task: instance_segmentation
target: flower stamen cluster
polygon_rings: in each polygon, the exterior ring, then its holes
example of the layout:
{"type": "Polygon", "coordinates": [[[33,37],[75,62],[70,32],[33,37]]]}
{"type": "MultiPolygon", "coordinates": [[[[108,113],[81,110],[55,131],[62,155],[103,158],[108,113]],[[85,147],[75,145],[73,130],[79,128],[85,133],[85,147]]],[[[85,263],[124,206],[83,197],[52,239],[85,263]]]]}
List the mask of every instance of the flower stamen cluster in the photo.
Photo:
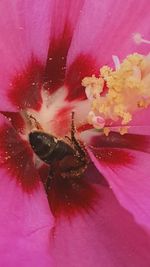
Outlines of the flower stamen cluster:
{"type": "Polygon", "coordinates": [[[91,76],[93,77],[85,77],[82,81],[82,85],[86,88],[85,91],[88,98],[91,104],[91,110],[88,115],[88,119],[89,123],[93,125],[97,129],[102,129],[107,136],[110,130],[108,130],[108,125],[120,125],[119,131],[121,135],[128,131],[128,126],[131,121],[133,117],[133,114],[139,110],[144,109],[148,107],[150,103],[150,92],[149,88],[150,80],[150,55],[145,56],[140,54],[134,53],[134,54],[127,56],[119,66],[114,70],[108,66],[104,66],[100,69],[100,73],[99,77],[91,76]]]}

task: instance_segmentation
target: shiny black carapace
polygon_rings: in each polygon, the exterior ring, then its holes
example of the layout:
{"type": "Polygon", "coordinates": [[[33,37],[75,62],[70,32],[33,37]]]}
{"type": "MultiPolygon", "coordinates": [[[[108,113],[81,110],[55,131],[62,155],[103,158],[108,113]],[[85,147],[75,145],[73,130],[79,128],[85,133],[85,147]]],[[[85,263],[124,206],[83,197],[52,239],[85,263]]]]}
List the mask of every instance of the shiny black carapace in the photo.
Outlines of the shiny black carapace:
{"type": "Polygon", "coordinates": [[[79,177],[84,173],[87,166],[87,157],[85,151],[81,145],[75,137],[74,118],[74,113],[72,113],[72,118],[71,137],[66,136],[64,140],[58,138],[45,132],[37,130],[37,131],[30,132],[29,137],[29,141],[32,148],[35,154],[43,161],[50,166],[49,176],[48,176],[46,181],[44,185],[47,193],[51,185],[51,180],[57,178],[58,176],[64,179],[79,177]]]}

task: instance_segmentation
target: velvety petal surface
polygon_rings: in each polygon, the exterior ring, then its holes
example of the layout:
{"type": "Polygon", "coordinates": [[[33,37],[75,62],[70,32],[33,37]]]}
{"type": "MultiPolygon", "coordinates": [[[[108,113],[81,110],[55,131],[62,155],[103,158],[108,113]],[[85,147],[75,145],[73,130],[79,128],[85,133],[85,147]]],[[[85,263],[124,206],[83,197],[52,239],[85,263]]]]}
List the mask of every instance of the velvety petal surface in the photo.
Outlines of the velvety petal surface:
{"type": "Polygon", "coordinates": [[[135,141],[133,141],[133,147],[131,144],[131,149],[125,148],[126,147],[125,143],[122,147],[111,147],[106,144],[100,148],[94,148],[94,147],[89,150],[90,157],[100,173],[102,173],[107,180],[110,186],[114,192],[121,204],[133,214],[136,221],[141,224],[147,228],[150,228],[150,197],[149,199],[150,193],[149,185],[150,181],[150,169],[149,165],[150,155],[147,153],[149,149],[148,147],[144,149],[143,145],[139,143],[139,148],[134,147],[135,141]],[[140,151],[138,151],[140,147],[140,151]]]}
{"type": "MultiPolygon", "coordinates": [[[[1,60],[0,69],[1,74],[0,79],[1,100],[0,103],[0,110],[4,110],[9,111],[18,109],[16,104],[15,106],[6,93],[10,91],[14,90],[14,79],[20,79],[19,75],[21,75],[31,63],[33,58],[42,65],[47,55],[49,41],[50,29],[51,16],[52,8],[52,2],[44,0],[45,1],[26,1],[14,0],[13,2],[9,0],[0,1],[0,30],[1,34],[0,47],[0,56],[1,60]]],[[[22,84],[19,84],[19,90],[26,90],[29,88],[22,88],[22,84]]],[[[36,72],[41,74],[41,68],[40,71],[37,67],[36,72]]],[[[18,94],[18,92],[13,94],[18,94]]]]}
{"type": "MultiPolygon", "coordinates": [[[[1,84],[3,100],[0,106],[0,110],[9,111],[14,111],[22,109],[31,108],[38,110],[41,108],[42,101],[41,94],[41,90],[43,83],[45,89],[52,93],[61,86],[63,85],[66,66],[66,62],[68,50],[69,49],[76,23],[80,15],[80,11],[84,3],[84,0],[72,1],[65,0],[67,1],[48,1],[40,2],[32,1],[32,3],[28,3],[28,1],[15,1],[12,5],[11,1],[1,2],[1,9],[6,15],[0,23],[2,28],[2,34],[5,36],[2,39],[1,52],[2,56],[1,73],[4,73],[1,84]],[[11,44],[9,40],[11,34],[11,44]]],[[[60,91],[60,97],[58,93],[57,98],[63,98],[63,105],[61,102],[57,108],[63,109],[66,104],[65,100],[67,93],[65,89],[60,91]]],[[[73,109],[72,105],[69,109],[73,109]]]]}
{"type": "Polygon", "coordinates": [[[68,90],[67,100],[71,101],[76,100],[82,100],[86,99],[85,88],[81,86],[82,79],[87,76],[91,76],[93,74],[98,74],[101,66],[107,64],[114,67],[114,63],[112,59],[112,55],[117,55],[121,60],[126,56],[134,52],[145,53],[149,53],[149,45],[143,44],[138,46],[133,40],[133,34],[136,32],[140,32],[145,38],[149,38],[150,32],[148,25],[149,25],[149,11],[147,10],[148,0],[143,0],[137,5],[137,1],[127,1],[125,6],[123,0],[119,1],[120,0],[115,1],[115,6],[113,0],[101,1],[85,1],[80,13],[80,16],[75,28],[73,37],[67,58],[67,64],[65,85],[67,86],[68,90]]]}
{"type": "Polygon", "coordinates": [[[55,262],[54,266],[57,267],[61,266],[64,267],[68,266],[73,267],[94,267],[104,266],[107,267],[134,267],[132,266],[140,267],[142,266],[149,267],[150,259],[149,253],[150,243],[150,239],[146,232],[136,224],[133,218],[126,210],[121,207],[109,187],[97,185],[96,187],[99,192],[100,198],[95,209],[88,214],[74,218],[72,221],[61,220],[54,228],[52,237],[51,235],[52,250],[55,262]]]}
{"type": "Polygon", "coordinates": [[[80,16],[80,11],[82,8],[84,0],[70,0],[72,1],[67,0],[63,1],[57,0],[53,2],[52,21],[51,23],[50,32],[49,47],[47,60],[46,64],[45,75],[44,73],[45,86],[51,94],[56,90],[63,85],[66,69],[66,63],[68,51],[72,40],[72,38],[76,24],[80,16]]]}
{"type": "MultiPolygon", "coordinates": [[[[148,108],[140,110],[137,112],[133,114],[133,118],[131,122],[130,123],[131,126],[133,126],[133,127],[136,126],[136,127],[141,126],[142,126],[141,129],[141,131],[143,126],[147,126],[147,129],[150,125],[150,120],[149,122],[150,112],[150,107],[148,107],[148,108]]],[[[140,131],[140,127],[139,127],[139,131],[140,131]]],[[[131,127],[131,131],[132,129],[132,127],[131,127]]]]}
{"type": "Polygon", "coordinates": [[[25,142],[18,138],[14,139],[16,135],[14,134],[15,130],[10,126],[6,119],[1,116],[0,126],[0,203],[0,249],[0,265],[6,267],[18,266],[20,265],[25,267],[30,265],[35,266],[52,266],[49,237],[53,224],[53,218],[51,214],[45,192],[40,182],[38,182],[38,174],[34,168],[29,150],[25,145],[25,142]],[[11,128],[11,138],[9,134],[11,128]],[[28,161],[25,160],[28,155],[28,161]],[[4,134],[6,138],[3,140],[4,134]]]}
{"type": "Polygon", "coordinates": [[[1,266],[8,267],[18,266],[20,265],[25,267],[30,265],[35,266],[42,266],[47,267],[53,266],[52,262],[49,237],[52,226],[52,219],[46,197],[42,186],[35,192],[29,195],[22,192],[21,188],[18,188],[12,179],[7,172],[1,170],[0,173],[0,214],[1,212],[0,221],[0,264],[1,266]]]}
{"type": "Polygon", "coordinates": [[[116,55],[120,58],[124,58],[125,56],[134,52],[149,53],[149,47],[146,43],[139,46],[133,42],[133,34],[139,32],[143,36],[148,39],[150,35],[149,22],[149,12],[148,8],[149,2],[148,0],[142,0],[137,4],[136,0],[131,1],[129,0],[124,4],[123,0],[119,1],[120,0],[115,1],[115,5],[113,0],[99,1],[86,0],[81,13],[80,20],[76,28],[71,46],[69,53],[68,60],[68,66],[82,53],[87,56],[93,57],[100,65],[112,64],[112,55],[116,55]]]}

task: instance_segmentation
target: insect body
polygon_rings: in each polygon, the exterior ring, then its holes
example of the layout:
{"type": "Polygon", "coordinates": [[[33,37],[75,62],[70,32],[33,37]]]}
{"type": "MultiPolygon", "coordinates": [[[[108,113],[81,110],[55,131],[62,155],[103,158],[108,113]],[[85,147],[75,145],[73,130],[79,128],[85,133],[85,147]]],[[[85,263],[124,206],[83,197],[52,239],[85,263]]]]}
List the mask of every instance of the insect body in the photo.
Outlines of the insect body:
{"type": "Polygon", "coordinates": [[[52,135],[49,134],[41,131],[34,131],[29,134],[29,141],[32,148],[35,153],[41,160],[50,165],[50,170],[49,175],[45,184],[46,193],[47,192],[48,192],[50,185],[51,179],[55,179],[57,176],[62,177],[62,179],[79,177],[84,173],[87,166],[87,159],[86,154],[84,150],[76,139],[74,134],[73,113],[72,114],[72,121],[71,138],[67,137],[66,136],[67,141],[61,140],[52,135]]]}

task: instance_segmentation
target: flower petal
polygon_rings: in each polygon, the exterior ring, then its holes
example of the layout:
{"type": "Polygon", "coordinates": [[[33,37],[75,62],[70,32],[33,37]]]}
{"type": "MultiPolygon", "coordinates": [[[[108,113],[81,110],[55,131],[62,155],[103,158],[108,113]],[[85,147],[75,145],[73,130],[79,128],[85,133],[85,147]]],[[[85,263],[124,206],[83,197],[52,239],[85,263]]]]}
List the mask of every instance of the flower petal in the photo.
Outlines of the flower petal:
{"type": "MultiPolygon", "coordinates": [[[[70,221],[73,221],[75,217],[82,214],[83,215],[90,212],[94,207],[99,197],[98,193],[93,185],[96,181],[104,183],[103,178],[99,173],[93,164],[90,164],[84,174],[79,176],[77,175],[64,178],[59,172],[54,175],[53,176],[50,183],[50,187],[48,193],[48,198],[51,210],[56,219],[60,220],[64,217],[70,221]],[[92,165],[93,174],[95,175],[95,180],[92,179],[89,174],[89,170],[91,169],[91,165],[92,165]]],[[[72,160],[68,157],[67,162],[72,160]]],[[[65,165],[65,158],[63,163],[65,165]]],[[[78,173],[80,170],[78,168],[78,173]]],[[[68,165],[69,167],[69,162],[68,165]]]]}
{"type": "Polygon", "coordinates": [[[57,0],[53,2],[53,13],[51,27],[51,31],[49,48],[44,80],[45,80],[45,86],[51,94],[56,90],[63,85],[66,69],[66,64],[67,56],[76,23],[80,14],[80,10],[85,0],[69,0],[63,1],[57,0]]]}
{"type": "Polygon", "coordinates": [[[13,176],[18,185],[22,187],[23,191],[27,192],[31,192],[35,190],[39,187],[39,178],[33,162],[33,155],[32,150],[31,150],[27,141],[21,139],[18,133],[13,128],[7,120],[1,114],[0,119],[0,162],[1,168],[7,169],[9,173],[13,176]]]}
{"type": "Polygon", "coordinates": [[[102,148],[92,148],[89,152],[91,159],[97,168],[104,176],[113,190],[120,203],[134,215],[136,221],[146,227],[150,229],[150,212],[149,214],[150,206],[150,188],[149,184],[150,170],[149,164],[150,156],[148,153],[136,151],[136,150],[125,149],[106,147],[102,148]]]}
{"type": "Polygon", "coordinates": [[[0,82],[1,88],[2,88],[3,100],[0,104],[0,109],[4,111],[15,111],[19,109],[30,108],[39,110],[41,106],[41,87],[43,83],[45,89],[52,93],[64,83],[64,79],[66,67],[66,60],[74,29],[77,19],[80,14],[80,10],[83,4],[84,0],[70,1],[39,1],[37,6],[37,1],[32,1],[32,3],[28,3],[28,1],[20,2],[16,0],[13,5],[7,0],[6,4],[2,4],[2,9],[6,16],[0,23],[4,37],[2,36],[3,44],[2,42],[1,56],[2,60],[1,65],[1,72],[3,77],[0,82]],[[9,14],[12,9],[13,11],[10,17],[9,14]],[[11,43],[9,42],[10,38],[10,31],[11,33],[11,43]]]}
{"type": "Polygon", "coordinates": [[[136,31],[149,38],[150,32],[148,25],[149,25],[149,12],[146,11],[148,4],[148,0],[143,0],[138,3],[134,0],[132,2],[128,0],[125,6],[122,1],[117,0],[114,7],[114,0],[100,1],[91,1],[86,1],[81,11],[80,18],[76,26],[67,59],[67,65],[66,84],[69,90],[67,98],[68,100],[85,99],[85,91],[81,84],[82,79],[86,76],[90,76],[93,74],[97,74],[101,66],[107,64],[114,67],[113,64],[112,56],[116,55],[122,60],[125,56],[134,52],[145,53],[149,53],[149,45],[143,44],[139,46],[133,42],[133,35],[136,31]]]}
{"type": "Polygon", "coordinates": [[[96,64],[96,60],[93,59],[90,54],[84,55],[86,54],[82,53],[81,54],[77,56],[73,62],[68,68],[66,74],[65,84],[68,90],[68,94],[67,95],[66,100],[71,101],[77,100],[77,101],[81,100],[85,100],[87,98],[85,93],[85,89],[82,85],[82,79],[86,76],[91,76],[93,73],[96,74],[98,73],[98,65],[96,64]]]}
{"type": "Polygon", "coordinates": [[[146,108],[145,108],[141,110],[138,110],[140,111],[133,114],[133,118],[131,122],[132,123],[128,123],[132,126],[150,126],[150,122],[148,118],[149,118],[150,114],[150,107],[146,108]]]}
{"type": "Polygon", "coordinates": [[[141,52],[149,53],[149,46],[144,44],[139,46],[133,42],[133,33],[140,32],[148,38],[150,34],[149,26],[149,12],[145,11],[148,5],[148,0],[143,0],[137,5],[136,1],[127,1],[125,7],[122,1],[117,0],[114,7],[114,0],[100,1],[91,1],[86,1],[81,11],[80,17],[75,29],[68,55],[67,62],[66,84],[69,90],[67,98],[68,100],[85,99],[85,91],[81,84],[82,79],[86,76],[90,76],[93,74],[97,74],[101,66],[108,64],[113,66],[112,56],[115,55],[122,59],[128,54],[135,52],[141,52]]]}
{"type": "Polygon", "coordinates": [[[121,148],[125,148],[150,153],[150,135],[132,134],[128,134],[120,135],[120,133],[114,132],[110,132],[108,136],[106,136],[103,134],[100,135],[99,131],[98,134],[89,139],[90,145],[97,148],[117,148],[115,149],[121,148]]]}
{"type": "Polygon", "coordinates": [[[53,226],[53,217],[51,214],[48,203],[47,198],[42,185],[38,179],[38,174],[35,169],[32,160],[31,155],[25,141],[21,140],[5,118],[1,116],[0,127],[1,125],[0,138],[0,190],[0,237],[1,235],[0,244],[0,266],[20,266],[18,265],[26,266],[31,264],[34,266],[50,266],[51,261],[49,237],[50,231],[53,226]]]}
{"type": "MultiPolygon", "coordinates": [[[[25,0],[25,1],[14,0],[14,1],[7,0],[0,2],[0,30],[1,34],[0,47],[0,56],[1,60],[0,69],[1,76],[0,77],[0,86],[1,94],[0,109],[7,111],[16,111],[16,108],[12,102],[8,99],[7,95],[7,91],[11,91],[11,85],[13,78],[20,74],[30,62],[32,56],[36,57],[37,61],[44,62],[46,58],[47,54],[49,37],[50,17],[52,11],[51,6],[52,5],[51,1],[43,0],[38,1],[34,0],[30,2],[25,0]]],[[[20,91],[23,88],[19,88],[20,91]]]]}
{"type": "Polygon", "coordinates": [[[77,59],[80,54],[89,55],[96,60],[96,61],[100,66],[108,64],[112,64],[112,55],[116,55],[121,59],[125,57],[125,56],[134,52],[145,53],[149,53],[149,46],[145,44],[138,45],[134,43],[133,38],[133,33],[140,32],[145,38],[149,39],[150,34],[149,23],[149,12],[147,8],[149,1],[147,0],[142,0],[137,4],[136,0],[131,1],[127,0],[125,6],[123,1],[116,0],[114,5],[114,0],[98,1],[94,1],[90,0],[86,1],[81,13],[80,19],[75,31],[71,46],[69,51],[68,60],[68,67],[77,59]]]}
{"type": "Polygon", "coordinates": [[[7,92],[7,95],[10,101],[18,110],[23,109],[30,108],[38,110],[41,108],[42,100],[41,93],[42,83],[42,79],[43,79],[42,75],[44,71],[44,67],[41,62],[36,59],[38,58],[32,57],[31,58],[28,63],[23,70],[17,73],[12,79],[10,86],[10,91],[7,92]]]}
{"type": "Polygon", "coordinates": [[[135,222],[130,214],[120,206],[118,202],[115,198],[110,188],[101,186],[97,186],[100,196],[101,196],[97,205],[93,211],[86,215],[76,217],[71,223],[65,220],[59,221],[54,229],[52,240],[52,249],[56,263],[56,267],[60,266],[64,267],[68,266],[73,267],[94,267],[104,266],[107,267],[121,267],[119,266],[129,267],[133,266],[140,267],[142,266],[149,267],[150,257],[149,253],[150,243],[149,235],[139,226],[135,222]]]}
{"type": "Polygon", "coordinates": [[[50,212],[47,200],[42,185],[35,191],[31,194],[23,193],[21,189],[17,186],[12,177],[8,174],[7,170],[5,171],[1,169],[0,172],[0,234],[0,265],[9,267],[16,266],[20,266],[20,265],[25,267],[30,265],[35,266],[51,266],[51,259],[49,234],[53,226],[53,221],[52,216],[50,212]]]}

